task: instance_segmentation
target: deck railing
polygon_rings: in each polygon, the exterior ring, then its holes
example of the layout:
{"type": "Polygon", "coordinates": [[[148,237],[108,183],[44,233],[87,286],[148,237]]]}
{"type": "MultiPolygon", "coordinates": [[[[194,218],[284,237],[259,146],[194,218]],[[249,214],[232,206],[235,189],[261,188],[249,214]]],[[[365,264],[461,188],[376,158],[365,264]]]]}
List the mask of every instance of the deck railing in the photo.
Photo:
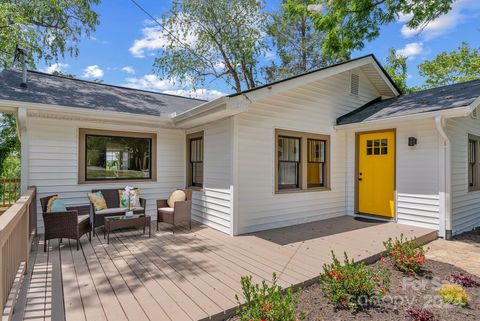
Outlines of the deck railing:
{"type": "Polygon", "coordinates": [[[23,279],[23,275],[27,272],[30,249],[32,238],[36,229],[36,188],[29,188],[7,211],[0,216],[0,312],[3,313],[2,320],[10,320],[13,313],[14,304],[23,279]]]}
{"type": "Polygon", "coordinates": [[[20,195],[20,178],[0,178],[0,207],[9,207],[14,204],[20,195]]]}

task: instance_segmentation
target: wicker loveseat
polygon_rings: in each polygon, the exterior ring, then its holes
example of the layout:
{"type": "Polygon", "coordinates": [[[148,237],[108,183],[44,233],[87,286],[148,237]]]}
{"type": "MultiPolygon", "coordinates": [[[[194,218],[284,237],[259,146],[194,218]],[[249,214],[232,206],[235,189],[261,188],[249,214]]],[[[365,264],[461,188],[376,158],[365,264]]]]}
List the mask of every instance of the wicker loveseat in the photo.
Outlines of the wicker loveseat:
{"type": "MultiPolygon", "coordinates": [[[[99,227],[104,225],[104,218],[111,216],[125,215],[127,209],[119,207],[120,200],[119,197],[118,189],[101,189],[97,190],[92,190],[92,193],[101,192],[105,200],[107,207],[107,209],[96,211],[94,206],[91,204],[93,215],[93,228],[99,227]]],[[[134,214],[145,214],[146,200],[140,197],[140,207],[134,208],[133,209],[134,214]]]]}
{"type": "Polygon", "coordinates": [[[67,212],[47,212],[48,201],[53,197],[58,195],[52,195],[40,199],[45,230],[44,237],[45,237],[44,246],[44,250],[46,253],[47,241],[51,239],[62,238],[77,240],[77,251],[79,248],[79,241],[82,235],[89,233],[89,240],[91,240],[91,233],[92,227],[90,221],[90,205],[67,207],[67,212]]]}

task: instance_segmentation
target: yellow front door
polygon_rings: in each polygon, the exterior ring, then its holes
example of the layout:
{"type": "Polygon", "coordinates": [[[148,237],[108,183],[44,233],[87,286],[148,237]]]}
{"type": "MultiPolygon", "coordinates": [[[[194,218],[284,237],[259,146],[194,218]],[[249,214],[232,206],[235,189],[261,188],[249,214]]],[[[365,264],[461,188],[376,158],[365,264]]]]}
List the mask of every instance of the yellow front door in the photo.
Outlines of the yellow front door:
{"type": "Polygon", "coordinates": [[[360,134],[358,138],[358,178],[358,212],[364,214],[371,214],[384,217],[394,218],[394,197],[395,163],[395,135],[394,131],[386,131],[384,132],[379,132],[360,134]]]}

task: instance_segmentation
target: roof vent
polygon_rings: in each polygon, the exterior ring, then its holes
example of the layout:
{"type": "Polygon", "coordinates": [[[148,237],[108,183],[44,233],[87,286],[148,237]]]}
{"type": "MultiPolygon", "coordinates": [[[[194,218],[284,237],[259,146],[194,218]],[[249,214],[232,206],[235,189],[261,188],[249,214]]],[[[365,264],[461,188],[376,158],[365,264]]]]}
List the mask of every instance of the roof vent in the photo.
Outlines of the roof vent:
{"type": "Polygon", "coordinates": [[[350,94],[358,96],[359,92],[359,85],[360,79],[359,75],[352,73],[350,75],[350,94]]]}

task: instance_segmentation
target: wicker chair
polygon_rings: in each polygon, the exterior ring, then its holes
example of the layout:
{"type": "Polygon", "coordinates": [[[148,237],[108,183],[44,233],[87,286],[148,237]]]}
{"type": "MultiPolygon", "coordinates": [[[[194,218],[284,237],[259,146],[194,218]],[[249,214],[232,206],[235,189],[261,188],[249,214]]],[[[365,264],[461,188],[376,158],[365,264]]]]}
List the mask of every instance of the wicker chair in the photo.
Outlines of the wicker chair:
{"type": "Polygon", "coordinates": [[[39,199],[42,209],[42,213],[45,229],[44,240],[44,252],[46,252],[47,244],[48,240],[59,238],[63,238],[72,239],[77,241],[77,250],[79,250],[79,241],[82,235],[88,233],[89,241],[91,241],[91,233],[92,229],[90,221],[90,205],[67,207],[67,212],[47,212],[47,205],[50,198],[58,195],[54,195],[39,199]]]}
{"type": "MultiPolygon", "coordinates": [[[[95,211],[95,208],[92,203],[91,205],[93,213],[93,221],[94,235],[95,233],[95,228],[98,227],[103,226],[105,217],[114,216],[125,215],[127,209],[119,207],[120,200],[119,197],[118,189],[101,189],[99,190],[92,190],[92,193],[101,192],[104,198],[107,205],[107,209],[100,211],[95,211]]],[[[140,197],[140,208],[133,209],[134,214],[145,214],[146,200],[140,197]]]]}
{"type": "Polygon", "coordinates": [[[185,201],[179,201],[175,203],[173,208],[169,207],[167,200],[157,200],[157,231],[159,228],[159,223],[164,222],[173,225],[174,227],[182,225],[187,225],[190,230],[191,228],[191,218],[192,196],[192,190],[188,189],[185,189],[186,199],[185,201]]]}

